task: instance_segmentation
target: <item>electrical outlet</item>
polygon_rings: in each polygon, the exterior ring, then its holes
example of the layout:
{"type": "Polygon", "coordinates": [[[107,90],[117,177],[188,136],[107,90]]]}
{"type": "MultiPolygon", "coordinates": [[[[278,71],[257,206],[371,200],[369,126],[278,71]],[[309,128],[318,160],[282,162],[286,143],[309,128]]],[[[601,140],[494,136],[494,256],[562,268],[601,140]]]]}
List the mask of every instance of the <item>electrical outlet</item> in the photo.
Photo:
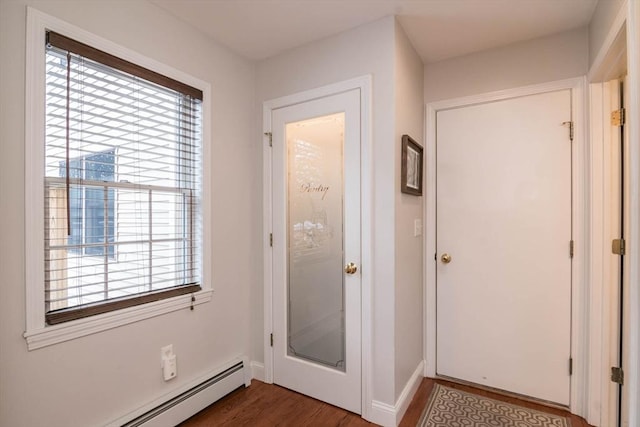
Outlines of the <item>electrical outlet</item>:
{"type": "Polygon", "coordinates": [[[171,355],[169,358],[163,359],[163,377],[165,381],[169,381],[177,376],[177,359],[175,355],[171,355]]]}
{"type": "Polygon", "coordinates": [[[163,377],[165,381],[169,381],[177,376],[177,360],[176,356],[173,352],[173,348],[172,344],[170,344],[161,348],[161,367],[163,371],[163,377]]]}

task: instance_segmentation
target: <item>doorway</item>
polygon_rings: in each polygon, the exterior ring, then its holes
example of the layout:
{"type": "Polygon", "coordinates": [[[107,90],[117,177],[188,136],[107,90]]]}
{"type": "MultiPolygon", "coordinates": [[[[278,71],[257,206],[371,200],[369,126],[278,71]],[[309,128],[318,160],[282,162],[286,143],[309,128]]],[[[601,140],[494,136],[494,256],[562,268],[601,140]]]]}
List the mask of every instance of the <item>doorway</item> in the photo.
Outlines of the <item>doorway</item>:
{"type": "Polygon", "coordinates": [[[598,390],[593,391],[600,404],[590,415],[590,422],[595,425],[612,426],[629,426],[632,412],[633,386],[624,375],[630,370],[632,336],[631,319],[633,313],[631,277],[634,264],[629,250],[633,227],[631,219],[634,215],[633,200],[630,188],[633,173],[631,160],[633,149],[629,136],[635,118],[627,113],[631,99],[627,88],[634,79],[626,77],[628,68],[627,63],[631,55],[627,45],[633,39],[628,36],[626,9],[622,8],[589,73],[592,150],[597,154],[593,158],[593,248],[594,252],[592,272],[594,301],[598,304],[594,308],[592,338],[594,345],[590,353],[594,355],[591,370],[594,384],[600,384],[598,390]]]}
{"type": "Polygon", "coordinates": [[[597,359],[599,372],[602,376],[600,425],[624,426],[625,405],[629,402],[624,381],[624,368],[628,361],[628,354],[624,337],[627,332],[627,303],[628,291],[625,286],[628,269],[626,247],[629,225],[627,208],[629,199],[628,176],[628,126],[625,126],[625,78],[591,84],[591,95],[594,149],[602,153],[601,158],[597,159],[595,180],[602,180],[601,190],[594,191],[594,203],[600,206],[599,215],[594,217],[595,223],[594,243],[600,250],[601,259],[594,263],[594,271],[601,287],[602,325],[601,359],[597,359]]]}
{"type": "Polygon", "coordinates": [[[369,319],[362,314],[367,313],[369,249],[363,231],[367,225],[369,216],[361,183],[362,170],[367,168],[361,157],[368,152],[363,142],[367,137],[363,131],[368,111],[363,101],[368,79],[363,78],[279,99],[265,103],[265,126],[270,143],[265,161],[265,226],[270,230],[268,255],[265,259],[265,330],[268,340],[265,350],[265,380],[365,416],[367,411],[363,390],[367,385],[368,375],[363,368],[369,357],[369,342],[363,332],[368,330],[369,319]]]}
{"type": "Polygon", "coordinates": [[[576,409],[582,402],[585,379],[583,366],[586,349],[586,295],[584,287],[584,255],[588,249],[584,233],[585,163],[581,124],[583,83],[579,78],[439,102],[427,106],[427,157],[433,185],[427,191],[427,225],[426,346],[427,376],[442,377],[523,396],[554,405],[576,409]]]}

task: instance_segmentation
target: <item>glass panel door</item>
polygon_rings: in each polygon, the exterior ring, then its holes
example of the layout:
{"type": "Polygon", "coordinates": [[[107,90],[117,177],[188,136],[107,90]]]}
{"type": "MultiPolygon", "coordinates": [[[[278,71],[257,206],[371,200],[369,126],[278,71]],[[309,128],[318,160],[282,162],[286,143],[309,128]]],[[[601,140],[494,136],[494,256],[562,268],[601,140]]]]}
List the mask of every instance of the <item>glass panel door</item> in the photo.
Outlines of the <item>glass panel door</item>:
{"type": "Polygon", "coordinates": [[[270,338],[274,383],[356,413],[361,413],[362,396],[361,355],[361,293],[363,277],[358,268],[361,262],[361,187],[360,183],[361,115],[361,90],[355,89],[331,93],[328,88],[323,97],[314,92],[312,99],[300,98],[295,102],[271,109],[272,147],[271,151],[272,241],[271,261],[273,284],[271,299],[273,320],[270,338]]]}
{"type": "Polygon", "coordinates": [[[345,340],[344,243],[344,209],[343,196],[344,182],[343,157],[345,117],[343,112],[285,124],[288,178],[287,232],[288,236],[287,259],[288,271],[287,286],[288,300],[287,326],[287,354],[345,372],[346,367],[345,352],[345,340]]]}

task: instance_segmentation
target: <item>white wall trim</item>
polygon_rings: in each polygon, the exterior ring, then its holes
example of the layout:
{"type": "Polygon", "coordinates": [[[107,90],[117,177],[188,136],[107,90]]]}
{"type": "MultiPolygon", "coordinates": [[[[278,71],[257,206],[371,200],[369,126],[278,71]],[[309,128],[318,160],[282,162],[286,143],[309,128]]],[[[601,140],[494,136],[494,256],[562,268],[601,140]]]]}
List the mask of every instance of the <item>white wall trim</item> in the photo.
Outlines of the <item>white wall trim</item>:
{"type": "Polygon", "coordinates": [[[436,241],[435,236],[436,226],[436,115],[438,110],[442,108],[434,103],[429,103],[426,107],[425,147],[426,155],[425,166],[427,173],[425,180],[426,197],[424,197],[425,208],[424,237],[425,235],[424,252],[424,299],[423,303],[424,321],[423,329],[425,334],[423,343],[424,365],[424,376],[432,378],[436,377],[436,323],[437,319],[436,312],[436,263],[434,259],[436,252],[436,241]]]}
{"type": "Polygon", "coordinates": [[[378,401],[373,400],[372,405],[371,417],[368,420],[376,424],[395,427],[399,425],[423,379],[424,365],[424,361],[420,361],[413,373],[407,382],[396,402],[394,406],[378,401]]]}
{"type": "Polygon", "coordinates": [[[569,87],[572,91],[572,119],[574,123],[573,160],[573,204],[572,235],[576,246],[572,268],[572,303],[571,336],[571,355],[573,359],[573,374],[571,378],[571,399],[570,408],[571,412],[584,417],[588,408],[588,400],[590,392],[588,388],[589,358],[588,346],[589,340],[589,300],[591,283],[590,272],[590,208],[589,204],[590,196],[589,168],[588,129],[588,117],[585,99],[586,95],[586,77],[575,79],[573,85],[569,87]]]}
{"type": "Polygon", "coordinates": [[[571,350],[574,361],[574,374],[571,379],[571,399],[570,408],[572,412],[582,416],[587,407],[586,403],[588,395],[586,388],[588,357],[587,347],[588,339],[588,329],[585,325],[588,319],[589,272],[587,268],[589,264],[589,236],[587,203],[589,199],[588,168],[585,108],[584,104],[585,78],[574,78],[563,80],[430,103],[426,107],[426,130],[427,169],[428,173],[425,203],[426,220],[425,229],[426,240],[425,247],[425,332],[425,376],[436,377],[436,275],[434,255],[436,248],[435,234],[436,230],[436,194],[436,115],[437,111],[554,91],[570,89],[572,93],[573,120],[575,125],[575,137],[573,143],[573,224],[573,238],[576,244],[576,250],[572,265],[573,289],[572,293],[571,350]]]}
{"type": "Polygon", "coordinates": [[[628,290],[628,322],[625,326],[626,330],[627,354],[626,373],[627,396],[628,400],[623,418],[627,422],[626,426],[640,426],[640,327],[640,286],[640,249],[640,182],[640,5],[638,1],[628,1],[627,35],[628,73],[627,81],[628,91],[629,119],[628,123],[629,133],[628,155],[629,159],[629,182],[630,196],[628,201],[629,211],[629,229],[627,230],[630,250],[627,259],[628,280],[626,286],[628,290]]]}
{"type": "Polygon", "coordinates": [[[250,361],[251,372],[252,378],[260,381],[265,382],[264,377],[265,379],[265,367],[263,363],[252,361],[251,363],[250,361]]]}
{"type": "Polygon", "coordinates": [[[192,294],[185,295],[107,313],[97,316],[89,317],[66,323],[34,329],[24,333],[29,350],[33,350],[118,327],[135,322],[183,309],[187,309],[211,301],[213,290],[203,290],[193,294],[195,301],[191,301],[192,294]]]}
{"type": "MultiPolygon", "coordinates": [[[[622,425],[626,427],[640,425],[640,341],[639,330],[633,326],[640,324],[640,292],[636,285],[640,279],[640,252],[631,248],[637,248],[640,241],[640,202],[637,197],[640,186],[640,150],[638,142],[640,138],[640,119],[638,113],[640,109],[640,8],[637,1],[624,0],[613,22],[589,72],[589,81],[595,83],[621,76],[607,76],[608,70],[615,69],[613,62],[620,53],[616,45],[621,31],[626,30],[627,98],[629,139],[627,143],[625,195],[626,200],[625,225],[628,253],[624,261],[623,290],[626,302],[623,331],[625,383],[623,390],[622,425]]],[[[590,335],[593,342],[601,339],[602,347],[598,349],[591,345],[590,354],[595,355],[590,367],[590,372],[593,377],[590,383],[590,410],[586,419],[590,424],[606,426],[615,418],[615,408],[609,408],[614,399],[611,393],[608,371],[610,365],[608,344],[617,338],[612,336],[610,302],[611,298],[606,285],[610,279],[605,262],[601,269],[604,273],[599,277],[595,275],[592,284],[592,306],[595,310],[591,317],[593,328],[590,335]]],[[[600,219],[594,218],[591,233],[603,235],[599,243],[594,241],[594,253],[598,251],[598,244],[602,248],[601,259],[593,258],[595,272],[609,255],[607,225],[610,221],[609,211],[605,209],[600,219]]],[[[602,150],[600,143],[607,147],[608,132],[603,131],[604,112],[594,108],[592,99],[592,148],[602,150]]],[[[593,169],[592,183],[596,186],[603,186],[606,190],[610,177],[604,161],[605,171],[593,169]]],[[[598,193],[594,187],[592,205],[594,214],[599,208],[598,200],[607,207],[607,197],[597,199],[598,193]]],[[[602,90],[602,85],[592,84],[591,91],[595,99],[602,90]]]]}
{"type": "Polygon", "coordinates": [[[264,382],[269,384],[273,383],[273,347],[271,346],[270,335],[273,331],[273,249],[271,245],[271,234],[273,230],[272,159],[272,149],[270,145],[272,125],[272,114],[271,110],[275,107],[268,106],[265,102],[263,105],[263,138],[262,142],[263,148],[263,235],[263,296],[264,334],[263,338],[264,360],[264,382]]]}
{"type": "Polygon", "coordinates": [[[386,427],[396,427],[396,409],[394,405],[390,405],[386,403],[374,400],[371,403],[371,409],[369,418],[367,420],[373,423],[386,427]]]}
{"type": "Polygon", "coordinates": [[[273,255],[268,236],[272,231],[272,155],[266,134],[272,131],[271,115],[273,110],[356,89],[360,90],[361,122],[361,242],[362,247],[361,262],[362,285],[361,290],[361,320],[362,342],[361,354],[362,382],[361,390],[362,398],[362,418],[369,419],[373,408],[372,391],[372,303],[373,261],[372,237],[373,233],[372,162],[372,133],[371,108],[372,77],[368,75],[263,102],[263,188],[263,225],[264,237],[263,244],[264,258],[263,262],[264,274],[264,382],[273,383],[273,349],[270,344],[270,336],[273,327],[272,298],[273,294],[272,271],[273,255]]]}
{"type": "Polygon", "coordinates": [[[601,419],[608,419],[608,405],[603,398],[608,393],[604,390],[603,377],[603,368],[605,352],[603,343],[608,342],[606,322],[608,323],[608,306],[609,296],[604,287],[605,279],[610,277],[605,258],[607,213],[609,211],[604,209],[607,192],[604,180],[609,157],[604,149],[607,144],[603,142],[608,133],[604,134],[603,121],[604,114],[603,105],[603,88],[601,84],[591,84],[589,100],[590,119],[591,187],[590,203],[591,221],[591,271],[590,312],[589,327],[590,331],[589,352],[589,389],[592,391],[589,396],[589,403],[585,419],[591,424],[597,426],[601,425],[601,419]]]}
{"type": "Polygon", "coordinates": [[[396,426],[400,423],[423,379],[424,365],[424,361],[420,361],[414,372],[407,382],[395,405],[396,419],[396,426]]]}
{"type": "Polygon", "coordinates": [[[614,141],[609,120],[609,113],[618,107],[617,92],[619,79],[614,83],[593,83],[589,85],[590,97],[589,105],[590,109],[591,191],[590,210],[591,214],[591,280],[589,329],[590,327],[589,356],[589,404],[586,419],[590,424],[597,426],[613,425],[617,417],[617,392],[609,378],[611,366],[616,364],[619,333],[617,319],[620,313],[615,310],[619,296],[619,290],[610,288],[616,282],[620,272],[612,259],[611,246],[613,220],[621,213],[613,210],[609,207],[619,204],[619,194],[614,194],[612,185],[616,185],[620,170],[612,155],[611,145],[614,141]]]}
{"type": "MultiPolygon", "coordinates": [[[[29,126],[25,127],[25,217],[26,331],[24,335],[27,340],[28,349],[32,350],[192,306],[189,295],[178,297],[81,319],[54,326],[45,326],[44,275],[44,187],[44,149],[45,121],[45,30],[55,31],[119,57],[203,90],[202,112],[203,116],[203,236],[209,236],[211,227],[211,168],[207,167],[211,158],[211,89],[210,84],[197,78],[54,17],[28,6],[27,10],[25,116],[29,118],[29,126]]],[[[196,297],[195,306],[210,301],[213,293],[211,279],[211,262],[201,262],[203,272],[202,291],[192,294],[196,297]]],[[[204,238],[202,259],[212,259],[211,240],[204,238]]]]}

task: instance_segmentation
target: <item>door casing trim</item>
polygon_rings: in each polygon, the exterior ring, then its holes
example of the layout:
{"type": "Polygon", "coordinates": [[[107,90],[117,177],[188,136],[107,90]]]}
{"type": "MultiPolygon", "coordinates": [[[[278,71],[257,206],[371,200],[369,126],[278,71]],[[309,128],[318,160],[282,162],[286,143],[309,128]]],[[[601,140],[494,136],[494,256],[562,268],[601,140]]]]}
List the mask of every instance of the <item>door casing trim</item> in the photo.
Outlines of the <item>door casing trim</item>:
{"type": "Polygon", "coordinates": [[[586,81],[584,77],[569,79],[435,102],[426,104],[426,163],[425,232],[425,260],[424,325],[425,335],[424,346],[425,376],[434,378],[436,373],[436,263],[434,256],[436,249],[436,116],[438,111],[561,90],[571,90],[572,113],[574,125],[572,191],[573,195],[572,206],[572,234],[575,245],[572,267],[571,356],[573,360],[573,374],[570,381],[570,412],[584,417],[588,399],[588,357],[587,346],[589,335],[588,327],[590,278],[588,269],[590,252],[589,247],[589,215],[587,202],[590,190],[588,178],[588,154],[586,133],[585,96],[586,81]]]}
{"type": "Polygon", "coordinates": [[[360,90],[361,144],[361,264],[360,269],[362,277],[361,292],[361,377],[361,417],[369,420],[373,412],[372,373],[372,269],[373,262],[372,239],[373,188],[371,110],[372,79],[371,74],[263,102],[263,137],[261,141],[263,148],[263,269],[264,293],[263,297],[264,309],[264,382],[273,384],[273,349],[269,338],[273,330],[273,253],[270,241],[270,234],[273,228],[272,183],[272,150],[269,144],[268,134],[272,131],[272,110],[289,106],[353,90],[360,90]]]}

